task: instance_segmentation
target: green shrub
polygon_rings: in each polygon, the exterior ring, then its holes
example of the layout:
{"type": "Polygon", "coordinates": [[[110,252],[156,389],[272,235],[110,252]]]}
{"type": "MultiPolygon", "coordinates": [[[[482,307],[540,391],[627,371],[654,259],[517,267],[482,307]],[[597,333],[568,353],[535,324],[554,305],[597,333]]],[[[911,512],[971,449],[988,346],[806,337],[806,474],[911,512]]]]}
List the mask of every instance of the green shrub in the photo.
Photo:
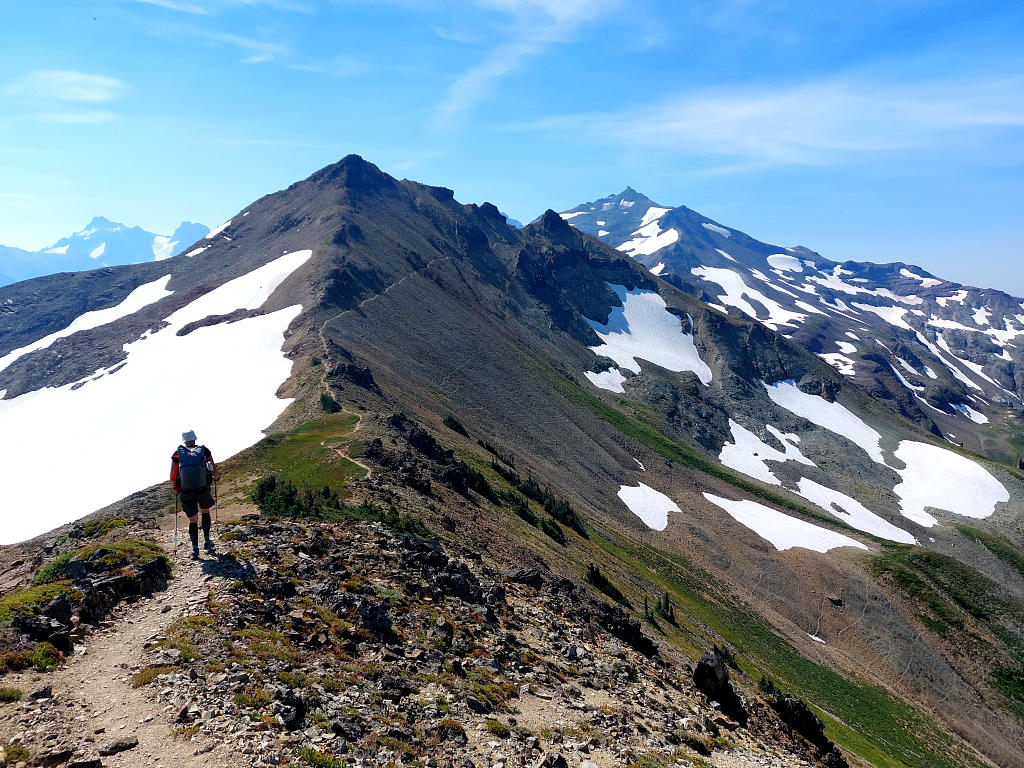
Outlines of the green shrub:
{"type": "Polygon", "coordinates": [[[6,761],[7,765],[15,765],[19,763],[28,763],[31,759],[31,754],[24,744],[20,742],[15,744],[9,744],[4,747],[6,761]]]}
{"type": "Polygon", "coordinates": [[[53,583],[65,578],[65,569],[72,560],[88,561],[106,571],[129,567],[139,567],[157,558],[167,559],[161,547],[154,542],[137,539],[125,539],[120,541],[104,544],[90,544],[56,558],[38,571],[33,579],[32,584],[37,586],[53,583]]]}
{"type": "Polygon", "coordinates": [[[48,670],[57,668],[63,661],[63,654],[53,645],[46,641],[38,642],[29,657],[30,661],[35,668],[39,670],[48,670]]]}
{"type": "Polygon", "coordinates": [[[477,443],[487,451],[496,457],[511,468],[515,468],[515,462],[512,456],[502,454],[495,446],[484,440],[478,440],[477,443]]]}
{"type": "Polygon", "coordinates": [[[540,527],[541,531],[561,545],[567,547],[568,541],[565,534],[555,521],[549,518],[540,519],[540,527]]]}
{"type": "Polygon", "coordinates": [[[263,515],[289,518],[340,519],[343,515],[343,506],[337,493],[327,486],[318,491],[314,491],[308,487],[300,488],[290,481],[270,474],[258,481],[251,496],[263,515]]]}
{"type": "Polygon", "coordinates": [[[507,725],[496,719],[488,718],[486,722],[486,726],[487,732],[499,738],[506,739],[511,735],[511,729],[507,725]]]}
{"type": "Polygon", "coordinates": [[[610,597],[615,601],[627,607],[631,607],[631,603],[625,595],[611,582],[607,578],[600,570],[598,566],[590,563],[585,577],[585,581],[593,586],[603,593],[610,597]]]}
{"type": "Polygon", "coordinates": [[[468,438],[469,436],[467,431],[463,425],[453,415],[449,414],[444,417],[443,422],[449,429],[468,438]]]}
{"type": "Polygon", "coordinates": [[[56,582],[33,586],[7,595],[0,600],[0,624],[10,624],[15,615],[35,615],[47,604],[56,597],[63,595],[75,597],[79,594],[70,581],[58,581],[56,582]]]}
{"type": "Polygon", "coordinates": [[[327,413],[336,413],[341,411],[342,407],[332,395],[324,391],[320,396],[320,405],[322,410],[327,413]]]}
{"type": "Polygon", "coordinates": [[[112,530],[129,525],[129,519],[122,516],[114,516],[96,520],[88,520],[82,524],[84,535],[88,538],[96,538],[112,530]]]}
{"type": "Polygon", "coordinates": [[[315,768],[348,768],[348,764],[342,760],[332,755],[309,748],[302,748],[298,750],[299,756],[309,765],[315,768]]]}
{"type": "Polygon", "coordinates": [[[9,687],[0,688],[0,702],[9,703],[17,701],[21,699],[23,695],[23,693],[21,689],[9,687]]]}

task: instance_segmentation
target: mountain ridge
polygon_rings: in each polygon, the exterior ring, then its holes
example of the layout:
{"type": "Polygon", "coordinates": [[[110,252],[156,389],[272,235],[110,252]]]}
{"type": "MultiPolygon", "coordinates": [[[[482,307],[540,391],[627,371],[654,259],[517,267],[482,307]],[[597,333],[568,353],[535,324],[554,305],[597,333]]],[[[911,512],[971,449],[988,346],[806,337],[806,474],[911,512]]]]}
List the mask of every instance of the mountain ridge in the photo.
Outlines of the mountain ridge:
{"type": "Polygon", "coordinates": [[[84,228],[57,241],[51,246],[34,251],[0,245],[0,286],[59,272],[80,271],[152,260],[159,261],[179,254],[209,233],[209,227],[185,220],[168,236],[150,233],[137,226],[129,227],[101,216],[95,216],[84,228]]]}
{"type": "MultiPolygon", "coordinates": [[[[1024,480],[1016,470],[939,441],[844,376],[804,345],[741,313],[722,313],[594,237],[572,228],[552,211],[518,231],[491,204],[462,205],[449,190],[392,178],[351,155],[307,179],[253,202],[212,235],[202,251],[163,262],[46,278],[0,289],[0,330],[18,325],[18,334],[0,335],[0,355],[60,331],[47,308],[74,287],[78,302],[94,311],[113,309],[143,287],[151,300],[132,313],[26,353],[0,371],[0,421],[21,453],[0,455],[0,466],[21,467],[22,455],[43,455],[72,472],[100,417],[108,438],[133,447],[132,464],[120,468],[138,490],[162,479],[169,448],[187,420],[238,484],[235,501],[250,511],[255,479],[276,478],[425,518],[434,533],[450,543],[486,522],[493,536],[479,554],[501,543],[557,561],[569,576],[587,583],[588,561],[598,567],[629,601],[628,617],[692,659],[711,642],[728,647],[752,682],[762,676],[810,701],[844,751],[879,765],[935,768],[970,753],[1012,766],[1021,726],[999,669],[1015,675],[1013,638],[1024,621],[1014,606],[1024,593],[1024,579],[995,552],[1018,538],[1024,480]],[[163,396],[164,369],[182,356],[208,374],[202,398],[178,386],[163,396]],[[64,443],[29,450],[33,428],[68,407],[64,443]],[[129,382],[146,382],[145,424],[119,412],[129,382]],[[664,591],[680,606],[674,626],[641,606],[664,591]],[[360,430],[350,433],[331,412],[355,416],[360,430]],[[44,362],[52,368],[45,380],[23,380],[44,362]]],[[[113,502],[112,513],[173,510],[164,485],[113,502]]],[[[259,534],[247,559],[274,547],[259,534]]],[[[90,484],[86,475],[66,478],[74,491],[90,484]]]]}
{"type": "Polygon", "coordinates": [[[808,248],[773,246],[726,227],[686,207],[666,208],[628,187],[623,192],[580,205],[561,214],[571,224],[615,246],[670,282],[722,311],[742,313],[783,332],[830,363],[872,395],[888,402],[892,410],[940,435],[1011,464],[1020,462],[1022,449],[1013,427],[1024,407],[1018,367],[1020,351],[1013,339],[1024,331],[1021,300],[995,290],[974,288],[938,278],[913,264],[831,261],[808,248]],[[865,331],[873,335],[873,345],[860,338],[865,331]]]}

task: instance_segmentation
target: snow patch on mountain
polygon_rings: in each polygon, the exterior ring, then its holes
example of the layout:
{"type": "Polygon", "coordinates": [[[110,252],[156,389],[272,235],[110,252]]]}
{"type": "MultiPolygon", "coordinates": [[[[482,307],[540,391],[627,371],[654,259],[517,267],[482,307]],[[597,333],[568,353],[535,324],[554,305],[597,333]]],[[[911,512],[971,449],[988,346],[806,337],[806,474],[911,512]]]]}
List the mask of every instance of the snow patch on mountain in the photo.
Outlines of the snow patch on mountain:
{"type": "Polygon", "coordinates": [[[670,208],[664,208],[653,206],[651,206],[644,215],[640,224],[641,227],[645,226],[659,219],[671,210],[670,208]]]}
{"type": "Polygon", "coordinates": [[[910,383],[895,367],[890,364],[890,368],[902,385],[914,392],[923,392],[926,388],[922,386],[916,386],[910,383]]]}
{"type": "Polygon", "coordinates": [[[649,270],[651,274],[660,276],[665,267],[666,266],[664,262],[660,262],[649,270]]]}
{"type": "Polygon", "coordinates": [[[624,393],[623,383],[625,382],[626,378],[618,368],[609,368],[602,372],[585,371],[584,375],[591,383],[600,388],[617,393],[624,393]]]}
{"type": "Polygon", "coordinates": [[[677,241],[680,234],[673,228],[662,231],[657,220],[639,228],[632,233],[632,239],[618,246],[619,250],[635,258],[640,255],[649,255],[677,241]]]}
{"type": "Polygon", "coordinates": [[[852,306],[863,311],[870,312],[876,315],[889,324],[902,329],[909,330],[914,330],[902,317],[909,311],[903,307],[870,305],[856,302],[852,302],[852,306]]]}
{"type": "Polygon", "coordinates": [[[904,439],[895,452],[895,456],[906,464],[906,468],[897,471],[903,480],[892,489],[900,499],[901,514],[924,527],[932,527],[938,521],[925,508],[933,508],[980,520],[993,514],[996,504],[1009,500],[1009,494],[999,481],[980,465],[951,451],[924,443],[904,439]]]}
{"type": "Polygon", "coordinates": [[[572,219],[577,216],[584,215],[588,212],[585,211],[574,211],[576,212],[560,213],[559,215],[562,219],[568,221],[572,219]]]}
{"type": "Polygon", "coordinates": [[[176,334],[188,322],[241,309],[257,309],[281,283],[312,255],[309,250],[288,254],[223,285],[166,317],[167,325],[125,345],[126,360],[67,386],[40,389],[0,403],[0,465],[22,481],[8,486],[5,503],[13,509],[31,509],[34,513],[5,519],[0,544],[24,540],[89,513],[139,489],[167,479],[170,456],[182,430],[194,427],[219,461],[261,440],[263,428],[275,420],[291,401],[277,398],[277,388],[290,374],[292,363],[281,351],[285,331],[303,307],[296,305],[268,314],[198,328],[181,337],[176,334]],[[97,438],[117,453],[117,470],[96,483],[94,463],[82,459],[96,452],[97,438]],[[178,376],[168,375],[168,361],[185,361],[203,376],[203,386],[182,386],[178,376]],[[40,503],[39,490],[49,466],[61,466],[61,483],[48,483],[45,504],[40,503]],[[60,441],[38,425],[47,423],[61,424],[60,441]],[[44,468],[39,456],[48,457],[44,468]]]}
{"type": "Polygon", "coordinates": [[[790,311],[755,289],[749,287],[738,273],[728,268],[716,268],[703,266],[691,269],[691,273],[707,281],[718,284],[726,293],[717,297],[722,304],[735,307],[744,313],[776,331],[783,326],[791,326],[795,323],[804,321],[808,315],[790,311]],[[745,297],[760,303],[768,313],[769,317],[765,319],[760,319],[756,310],[745,297]]]}
{"type": "Polygon", "coordinates": [[[857,500],[841,492],[825,486],[807,478],[801,478],[798,485],[799,495],[858,530],[898,542],[910,544],[918,543],[915,537],[907,531],[892,524],[867,508],[857,500]]]}
{"type": "Polygon", "coordinates": [[[940,285],[943,281],[935,278],[925,277],[917,274],[905,268],[900,268],[900,275],[906,277],[920,281],[923,288],[928,288],[940,285]]]}
{"type": "Polygon", "coordinates": [[[712,371],[699,356],[693,342],[693,324],[690,318],[690,332],[683,331],[680,318],[668,312],[666,303],[657,292],[639,289],[627,290],[623,285],[608,285],[621,300],[622,306],[612,308],[606,325],[584,317],[604,344],[590,348],[596,354],[610,358],[622,367],[640,374],[641,367],[637,359],[647,360],[675,372],[690,371],[697,375],[702,384],[707,385],[712,379],[712,371]]]}
{"type": "Polygon", "coordinates": [[[723,236],[727,238],[731,237],[731,232],[724,228],[715,224],[708,222],[703,222],[702,225],[705,229],[712,231],[723,236]]]}
{"type": "Polygon", "coordinates": [[[945,297],[936,297],[935,300],[938,305],[945,308],[950,301],[960,303],[962,304],[967,297],[968,293],[966,290],[958,290],[955,294],[945,297]]]}
{"type": "Polygon", "coordinates": [[[977,424],[984,424],[989,423],[988,417],[964,403],[952,403],[951,401],[950,406],[977,424]]]}
{"type": "Polygon", "coordinates": [[[880,445],[881,437],[879,433],[838,402],[830,402],[818,395],[807,394],[799,389],[794,380],[784,380],[769,384],[762,381],[768,395],[775,404],[822,427],[848,439],[866,451],[873,461],[881,464],[885,463],[880,445]]]}
{"type": "Polygon", "coordinates": [[[135,313],[144,307],[156,302],[174,293],[165,288],[171,276],[166,275],[156,280],[139,286],[132,291],[119,304],[105,309],[86,312],[74,319],[69,325],[30,344],[11,351],[0,358],[0,371],[5,369],[22,356],[48,347],[61,338],[69,337],[75,333],[99,327],[135,313]]]}
{"type": "Polygon", "coordinates": [[[983,306],[979,306],[973,310],[972,314],[974,322],[978,325],[990,325],[989,318],[991,314],[990,310],[983,306]]]}
{"type": "Polygon", "coordinates": [[[802,272],[803,268],[800,259],[788,254],[784,254],[778,253],[767,256],[766,261],[772,268],[788,272],[802,272]]]}
{"type": "Polygon", "coordinates": [[[231,225],[232,221],[233,220],[229,220],[224,223],[207,234],[204,239],[212,239],[222,232],[231,225]]]}
{"type": "Polygon", "coordinates": [[[89,258],[93,259],[97,259],[102,256],[106,248],[106,243],[104,242],[90,251],[89,258]]]}
{"type": "Polygon", "coordinates": [[[765,443],[752,432],[730,418],[729,423],[732,434],[733,442],[724,444],[719,455],[719,460],[723,465],[769,484],[781,485],[781,482],[767,466],[767,461],[783,462],[791,460],[810,466],[815,466],[813,462],[802,454],[797,446],[799,439],[796,435],[783,433],[772,425],[766,425],[768,430],[783,444],[784,452],[765,443]]]}
{"type": "Polygon", "coordinates": [[[669,512],[682,513],[677,504],[664,494],[640,482],[639,487],[621,486],[617,494],[624,504],[652,530],[663,531],[667,526],[669,512]]]}
{"type": "Polygon", "coordinates": [[[178,243],[169,236],[156,235],[153,240],[152,249],[154,260],[158,261],[163,260],[172,256],[174,248],[178,243]]]}
{"type": "Polygon", "coordinates": [[[732,256],[723,250],[718,248],[714,249],[721,255],[725,258],[733,262],[738,263],[736,259],[732,256]]]}
{"type": "Polygon", "coordinates": [[[821,553],[825,553],[832,549],[849,546],[867,550],[865,545],[847,536],[784,514],[759,503],[748,500],[735,501],[704,492],[705,498],[725,511],[734,519],[768,541],[780,551],[798,547],[821,553]]]}

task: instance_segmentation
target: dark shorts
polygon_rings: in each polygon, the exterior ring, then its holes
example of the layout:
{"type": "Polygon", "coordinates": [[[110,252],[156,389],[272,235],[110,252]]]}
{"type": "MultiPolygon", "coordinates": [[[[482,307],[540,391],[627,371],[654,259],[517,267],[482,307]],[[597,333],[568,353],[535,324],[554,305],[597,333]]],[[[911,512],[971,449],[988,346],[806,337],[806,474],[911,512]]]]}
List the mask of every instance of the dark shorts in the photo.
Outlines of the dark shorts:
{"type": "Polygon", "coordinates": [[[190,517],[198,514],[200,508],[207,510],[213,507],[215,502],[208,486],[206,488],[195,491],[181,491],[180,497],[182,508],[186,515],[190,517]]]}

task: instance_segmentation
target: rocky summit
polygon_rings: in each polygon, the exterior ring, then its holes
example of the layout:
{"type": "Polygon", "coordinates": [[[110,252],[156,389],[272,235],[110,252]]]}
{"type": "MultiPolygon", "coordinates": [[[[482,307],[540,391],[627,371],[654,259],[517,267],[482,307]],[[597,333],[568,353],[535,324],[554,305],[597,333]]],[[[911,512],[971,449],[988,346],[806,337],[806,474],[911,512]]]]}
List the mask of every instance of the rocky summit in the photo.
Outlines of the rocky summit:
{"type": "MultiPolygon", "coordinates": [[[[1020,556],[1024,473],[992,444],[952,443],[947,422],[915,419],[826,361],[798,329],[825,322],[808,309],[776,301],[780,311],[807,313],[779,323],[711,294],[642,259],[685,234],[733,264],[770,248],[692,212],[664,210],[627,189],[619,228],[582,233],[585,217],[548,212],[525,228],[512,227],[494,204],[461,204],[450,190],[393,178],[358,156],[350,156],[255,202],[185,253],[163,261],[43,277],[0,288],[0,465],[14,477],[33,478],[40,455],[61,479],[9,485],[7,503],[34,513],[5,519],[0,535],[0,730],[7,762],[46,765],[415,765],[487,768],[864,765],[922,768],[1022,765],[1024,562],[1020,556]],[[193,429],[219,463],[213,551],[191,562],[184,523],[166,480],[170,455],[184,429],[193,429]],[[203,386],[184,386],[173,362],[187,360],[202,376],[203,386]],[[96,465],[96,436],[117,449],[116,466],[96,465]]],[[[855,301],[875,307],[887,288],[819,267],[818,258],[801,251],[802,287],[861,286],[855,301]]],[[[947,382],[934,359],[899,357],[947,382]]],[[[851,332],[896,348],[868,323],[851,332]]]]}

